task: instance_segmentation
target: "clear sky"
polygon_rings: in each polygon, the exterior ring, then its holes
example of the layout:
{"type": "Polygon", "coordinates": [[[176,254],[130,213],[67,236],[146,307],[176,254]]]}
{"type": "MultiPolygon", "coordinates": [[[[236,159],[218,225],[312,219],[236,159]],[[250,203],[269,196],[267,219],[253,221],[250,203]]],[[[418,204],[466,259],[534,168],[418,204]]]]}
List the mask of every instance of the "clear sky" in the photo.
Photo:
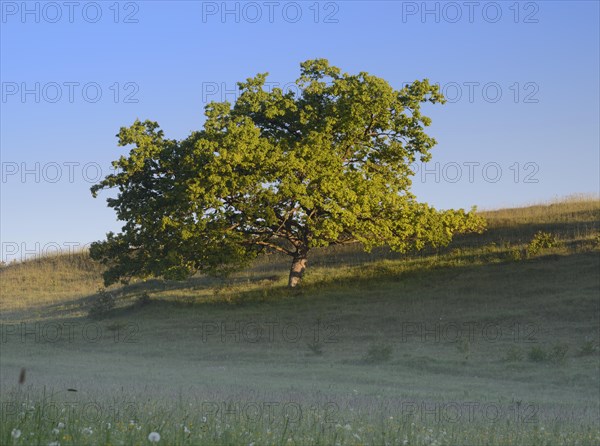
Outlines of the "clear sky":
{"type": "Polygon", "coordinates": [[[20,259],[32,252],[64,250],[103,238],[108,230],[118,231],[121,226],[105,203],[106,193],[93,200],[88,188],[109,171],[111,161],[127,151],[117,146],[115,135],[121,126],[129,126],[136,118],[157,120],[169,138],[183,138],[203,124],[203,108],[209,100],[235,99],[235,82],[268,70],[272,84],[286,88],[298,77],[300,61],[323,57],[346,72],[366,71],[383,78],[399,89],[405,82],[425,78],[440,84],[449,100],[445,105],[425,108],[434,121],[429,131],[439,140],[430,163],[419,168],[412,188],[419,198],[441,208],[466,207],[493,208],[537,202],[577,193],[599,193],[599,40],[599,1],[484,2],[317,1],[228,2],[172,1],[104,2],[39,2],[1,1],[1,220],[2,260],[20,259]]]}

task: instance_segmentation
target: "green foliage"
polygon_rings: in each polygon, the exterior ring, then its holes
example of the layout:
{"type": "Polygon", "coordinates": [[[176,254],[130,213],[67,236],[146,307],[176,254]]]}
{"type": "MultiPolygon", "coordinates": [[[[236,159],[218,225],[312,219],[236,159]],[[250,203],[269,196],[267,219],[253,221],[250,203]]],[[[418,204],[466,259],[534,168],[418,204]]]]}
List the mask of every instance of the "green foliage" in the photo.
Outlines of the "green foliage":
{"type": "Polygon", "coordinates": [[[511,260],[514,261],[518,261],[522,260],[523,256],[522,250],[516,247],[510,250],[508,255],[511,260]]]}
{"type": "Polygon", "coordinates": [[[547,351],[540,346],[536,346],[532,347],[528,353],[529,360],[536,362],[543,362],[547,361],[552,362],[556,364],[560,364],[564,363],[569,347],[567,344],[555,344],[547,351]]]}
{"type": "Polygon", "coordinates": [[[362,361],[367,364],[374,364],[387,362],[391,359],[393,350],[392,346],[387,344],[382,343],[378,343],[370,346],[367,351],[362,361]]]}
{"type": "Polygon", "coordinates": [[[547,360],[548,358],[548,354],[542,347],[538,346],[535,346],[530,349],[528,353],[528,357],[530,361],[538,362],[542,362],[547,360]]]}
{"type": "Polygon", "coordinates": [[[448,210],[440,211],[417,201],[409,191],[413,173],[410,166],[415,160],[428,161],[436,141],[423,131],[432,121],[421,113],[421,103],[445,103],[438,86],[418,80],[396,91],[384,80],[363,72],[354,75],[343,73],[323,58],[302,63],[300,76],[296,82],[302,93],[265,88],[267,72],[239,83],[240,94],[235,104],[212,102],[206,106],[204,128],[179,141],[167,139],[155,121],[135,122],[130,128],[121,128],[118,137],[120,146],[134,145],[127,158],[123,156],[112,164],[118,171],[91,188],[94,196],[102,189],[116,188],[119,196],[106,200],[125,224],[120,234],[109,233],[106,240],[92,244],[91,256],[109,267],[104,277],[107,284],[136,277],[161,276],[170,279],[182,279],[199,270],[225,274],[246,264],[264,249],[279,251],[295,257],[305,257],[311,248],[359,241],[366,250],[386,244],[398,252],[447,245],[455,232],[482,232],[486,222],[473,212],[448,210]]]}
{"type": "Polygon", "coordinates": [[[323,59],[301,63],[301,75],[297,82],[303,93],[264,90],[267,73],[239,82],[240,96],[235,104],[213,102],[207,105],[205,128],[180,141],[166,139],[155,121],[135,122],[130,128],[122,128],[118,135],[120,146],[134,145],[128,156],[112,163],[118,171],[91,188],[94,195],[104,188],[118,188],[117,199],[108,199],[108,204],[125,223],[122,234],[108,233],[106,241],[94,243],[90,251],[93,258],[107,265],[105,283],[126,282],[133,277],[161,276],[170,279],[182,279],[200,270],[215,273],[226,273],[244,266],[263,249],[277,250],[296,257],[305,257],[310,248],[359,241],[367,250],[386,244],[398,251],[448,244],[455,232],[483,231],[483,219],[462,210],[440,212],[417,201],[409,192],[411,171],[410,164],[418,158],[426,162],[436,141],[423,131],[432,121],[421,113],[421,102],[445,102],[438,87],[423,81],[416,81],[396,92],[385,80],[361,72],[357,76],[344,73],[323,59]]]}
{"type": "Polygon", "coordinates": [[[89,308],[88,313],[89,317],[96,319],[101,319],[105,317],[114,309],[115,305],[115,298],[113,294],[104,289],[100,289],[98,292],[89,308]]]}
{"type": "Polygon", "coordinates": [[[578,352],[579,356],[587,356],[595,354],[598,350],[598,348],[596,344],[593,340],[589,339],[586,339],[580,348],[578,352]]]}
{"type": "Polygon", "coordinates": [[[541,250],[549,248],[556,247],[559,243],[556,237],[548,232],[538,231],[534,236],[529,244],[527,248],[527,255],[532,256],[537,255],[541,250]]]}
{"type": "Polygon", "coordinates": [[[512,345],[507,351],[504,360],[508,362],[519,362],[523,360],[524,358],[524,354],[521,348],[517,347],[519,346],[512,345]]]}

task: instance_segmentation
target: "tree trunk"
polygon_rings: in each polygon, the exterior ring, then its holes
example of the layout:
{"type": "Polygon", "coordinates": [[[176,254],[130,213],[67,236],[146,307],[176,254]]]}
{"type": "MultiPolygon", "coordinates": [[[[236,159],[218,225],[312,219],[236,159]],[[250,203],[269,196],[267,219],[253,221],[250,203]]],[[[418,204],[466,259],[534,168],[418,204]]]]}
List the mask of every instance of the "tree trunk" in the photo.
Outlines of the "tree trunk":
{"type": "Polygon", "coordinates": [[[301,283],[302,277],[307,265],[307,254],[297,254],[293,259],[291,267],[289,276],[288,287],[292,288],[297,286],[301,283]]]}

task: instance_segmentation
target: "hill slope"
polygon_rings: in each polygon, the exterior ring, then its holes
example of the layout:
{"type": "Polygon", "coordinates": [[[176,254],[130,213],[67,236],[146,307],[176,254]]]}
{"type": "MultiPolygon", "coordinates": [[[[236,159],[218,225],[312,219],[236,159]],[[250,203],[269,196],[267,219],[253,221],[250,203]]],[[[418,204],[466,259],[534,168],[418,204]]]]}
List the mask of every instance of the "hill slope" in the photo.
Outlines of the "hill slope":
{"type": "Polygon", "coordinates": [[[6,411],[0,431],[0,443],[10,443],[10,429],[32,430],[41,445],[60,440],[60,444],[144,444],[150,431],[159,431],[166,444],[405,444],[599,444],[600,356],[598,350],[600,270],[600,202],[588,200],[485,213],[490,225],[486,235],[463,237],[444,250],[400,256],[383,250],[366,255],[351,247],[322,250],[311,259],[311,268],[301,291],[285,290],[286,260],[278,256],[263,257],[251,268],[225,280],[199,277],[178,283],[151,281],[113,289],[119,305],[102,319],[90,319],[85,315],[97,289],[94,267],[83,253],[75,259],[56,258],[10,266],[0,272],[12,293],[3,293],[2,354],[0,364],[0,404],[31,404],[33,413],[6,411]],[[40,410],[50,401],[60,406],[94,404],[105,409],[93,421],[75,409],[64,432],[51,433],[63,415],[42,417],[40,410]],[[304,414],[290,422],[290,413],[280,411],[287,403],[304,414]],[[55,294],[38,285],[55,275],[55,294]],[[20,368],[28,370],[26,384],[17,385],[20,368]],[[267,422],[265,406],[276,407],[267,422]],[[59,286],[75,285],[59,295],[59,286]],[[263,415],[258,422],[254,414],[257,406],[263,415]],[[92,434],[81,433],[90,426],[92,434]]]}
{"type": "MultiPolygon", "coordinates": [[[[326,288],[332,283],[363,281],[374,279],[394,278],[399,274],[410,272],[426,272],[429,268],[516,261],[543,255],[563,255],[592,251],[600,245],[600,200],[575,198],[570,200],[521,208],[482,212],[488,222],[488,230],[484,234],[459,237],[447,248],[411,254],[395,254],[386,249],[377,249],[370,253],[364,253],[356,246],[342,246],[319,249],[312,251],[304,288],[311,290],[326,288]],[[552,248],[533,253],[527,248],[539,231],[550,234],[556,242],[552,248]]],[[[0,268],[0,278],[3,288],[0,298],[0,311],[5,313],[16,310],[30,311],[37,308],[71,306],[77,298],[85,299],[93,298],[102,285],[101,275],[102,267],[91,260],[86,252],[79,252],[72,255],[49,256],[0,268]]],[[[135,295],[144,290],[157,299],[170,298],[171,293],[165,290],[178,290],[176,295],[186,297],[186,302],[203,300],[206,296],[217,295],[219,301],[224,296],[250,294],[254,291],[261,295],[278,293],[286,281],[289,261],[286,256],[274,254],[261,257],[251,268],[223,280],[199,276],[183,282],[150,281],[123,288],[114,286],[110,289],[120,295],[135,295]]]]}

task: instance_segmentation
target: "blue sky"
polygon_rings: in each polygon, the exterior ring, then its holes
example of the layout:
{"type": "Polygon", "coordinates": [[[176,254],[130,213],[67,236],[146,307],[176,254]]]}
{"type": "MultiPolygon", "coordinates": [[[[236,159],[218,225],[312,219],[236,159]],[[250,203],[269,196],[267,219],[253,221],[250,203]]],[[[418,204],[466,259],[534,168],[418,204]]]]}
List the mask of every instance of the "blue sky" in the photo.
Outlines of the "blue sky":
{"type": "Polygon", "coordinates": [[[1,220],[2,260],[20,259],[32,252],[65,250],[103,238],[107,231],[121,228],[105,201],[106,193],[93,200],[88,188],[110,169],[110,161],[127,152],[116,145],[115,133],[138,118],[157,120],[169,138],[183,138],[203,124],[203,108],[208,100],[234,99],[235,82],[268,70],[272,84],[284,87],[298,77],[300,61],[324,57],[347,72],[367,71],[385,79],[398,88],[408,81],[426,78],[441,85],[450,102],[425,109],[434,120],[429,132],[439,140],[429,166],[419,166],[412,188],[419,198],[441,208],[466,207],[493,208],[537,202],[577,193],[599,193],[599,40],[599,2],[530,2],[403,2],[351,1],[329,2],[202,2],[198,1],[82,2],[26,2],[2,1],[1,36],[1,220]]]}

